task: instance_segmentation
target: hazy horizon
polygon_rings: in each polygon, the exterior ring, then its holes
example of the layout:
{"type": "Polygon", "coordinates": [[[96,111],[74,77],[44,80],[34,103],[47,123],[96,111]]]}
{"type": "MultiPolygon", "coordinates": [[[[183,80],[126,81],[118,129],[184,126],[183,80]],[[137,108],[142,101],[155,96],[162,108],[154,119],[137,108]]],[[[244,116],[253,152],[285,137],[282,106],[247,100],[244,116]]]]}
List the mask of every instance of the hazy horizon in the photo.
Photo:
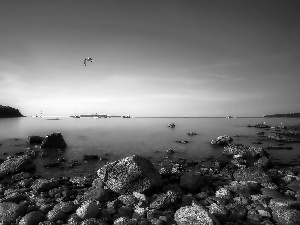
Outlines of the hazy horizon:
{"type": "Polygon", "coordinates": [[[134,0],[122,1],[87,0],[17,1],[4,1],[0,3],[1,30],[0,53],[0,104],[18,108],[22,114],[28,116],[39,115],[42,110],[43,115],[69,116],[74,114],[103,113],[111,115],[154,116],[159,117],[186,116],[191,117],[262,116],[267,114],[300,112],[300,107],[298,103],[300,78],[300,2],[296,0],[275,0],[271,1],[257,0],[216,0],[212,1],[190,0],[185,1],[175,0],[134,0]],[[95,59],[84,67],[83,60],[88,57],[95,59]]]}

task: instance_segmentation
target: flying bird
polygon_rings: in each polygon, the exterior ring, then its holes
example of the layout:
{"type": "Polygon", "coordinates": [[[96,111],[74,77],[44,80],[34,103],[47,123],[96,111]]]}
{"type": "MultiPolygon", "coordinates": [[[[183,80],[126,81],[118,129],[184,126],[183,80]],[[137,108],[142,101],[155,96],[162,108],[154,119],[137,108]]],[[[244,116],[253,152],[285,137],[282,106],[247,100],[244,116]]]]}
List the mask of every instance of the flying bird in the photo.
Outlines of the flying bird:
{"type": "Polygon", "coordinates": [[[84,59],[84,63],[85,67],[87,64],[85,63],[89,62],[93,62],[94,60],[92,58],[88,57],[89,58],[84,59]]]}

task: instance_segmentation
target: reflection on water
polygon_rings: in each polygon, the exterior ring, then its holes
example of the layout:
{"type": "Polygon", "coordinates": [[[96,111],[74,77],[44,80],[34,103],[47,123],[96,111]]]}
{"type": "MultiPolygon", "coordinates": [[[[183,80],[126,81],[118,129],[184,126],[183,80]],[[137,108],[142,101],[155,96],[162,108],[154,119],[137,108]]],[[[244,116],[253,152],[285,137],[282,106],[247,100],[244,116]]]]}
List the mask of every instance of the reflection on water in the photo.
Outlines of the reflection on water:
{"type": "MultiPolygon", "coordinates": [[[[45,161],[54,160],[61,157],[78,160],[85,165],[77,169],[69,169],[69,174],[84,172],[96,169],[108,161],[101,161],[94,163],[86,163],[81,161],[81,157],[86,154],[96,154],[103,158],[105,153],[108,154],[107,158],[111,161],[127,156],[135,154],[139,154],[150,158],[153,162],[158,160],[165,152],[169,148],[175,151],[175,156],[180,156],[189,159],[197,160],[209,155],[222,156],[222,148],[213,147],[209,144],[211,140],[225,134],[233,137],[235,143],[240,143],[261,146],[250,143],[257,140],[259,136],[255,133],[262,130],[246,127],[250,124],[252,125],[264,122],[272,126],[280,125],[282,123],[285,125],[294,125],[300,123],[300,119],[290,118],[237,118],[233,119],[221,118],[133,118],[129,119],[117,118],[102,118],[97,120],[90,118],[82,118],[78,119],[72,118],[62,117],[57,120],[49,120],[49,118],[29,118],[0,119],[0,158],[6,158],[1,154],[6,153],[13,155],[18,152],[27,150],[26,137],[30,135],[34,135],[45,136],[54,132],[61,132],[68,146],[66,150],[62,152],[53,152],[45,159],[40,159],[38,163],[40,167],[45,161]],[[177,126],[174,129],[165,127],[168,123],[173,123],[177,126]],[[177,140],[189,140],[187,144],[176,143],[177,140]],[[191,136],[187,135],[188,132],[196,132],[198,135],[191,136]]],[[[292,150],[270,150],[269,152],[277,157],[289,160],[296,157],[299,153],[300,149],[296,147],[292,150]]],[[[299,145],[297,142],[288,146],[295,146],[299,145]]],[[[265,142],[265,146],[271,143],[265,142]]],[[[48,169],[44,173],[50,173],[48,169]]]]}

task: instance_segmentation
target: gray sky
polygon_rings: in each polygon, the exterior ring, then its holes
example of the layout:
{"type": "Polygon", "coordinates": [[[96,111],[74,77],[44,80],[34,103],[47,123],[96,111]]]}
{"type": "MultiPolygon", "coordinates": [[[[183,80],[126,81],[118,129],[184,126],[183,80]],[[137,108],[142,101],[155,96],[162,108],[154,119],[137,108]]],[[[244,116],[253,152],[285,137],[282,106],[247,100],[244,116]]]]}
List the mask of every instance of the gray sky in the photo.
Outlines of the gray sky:
{"type": "Polygon", "coordinates": [[[16,107],[25,115],[35,115],[43,111],[44,115],[68,115],[88,113],[105,113],[114,115],[151,116],[260,116],[273,113],[299,112],[300,58],[300,2],[296,0],[136,0],[50,0],[25,0],[0,1],[0,104],[16,107]],[[95,61],[84,66],[83,59],[91,56],[95,61]]]}

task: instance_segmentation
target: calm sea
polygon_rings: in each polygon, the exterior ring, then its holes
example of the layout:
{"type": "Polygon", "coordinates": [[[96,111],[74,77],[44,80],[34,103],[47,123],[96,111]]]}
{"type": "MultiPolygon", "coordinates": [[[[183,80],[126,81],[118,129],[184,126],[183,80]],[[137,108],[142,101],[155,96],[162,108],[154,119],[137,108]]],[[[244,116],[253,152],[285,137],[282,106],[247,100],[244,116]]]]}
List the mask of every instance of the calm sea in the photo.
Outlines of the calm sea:
{"type": "MultiPolygon", "coordinates": [[[[266,140],[260,145],[250,143],[259,139],[256,133],[263,130],[247,127],[247,125],[253,125],[264,122],[271,126],[282,125],[295,125],[300,123],[300,118],[188,118],[102,118],[98,119],[88,118],[79,118],[59,117],[59,120],[50,120],[54,118],[40,117],[36,118],[28,117],[24,118],[0,119],[0,158],[4,159],[9,155],[13,155],[18,152],[27,150],[26,138],[30,135],[34,135],[45,136],[54,132],[61,132],[68,146],[65,151],[61,152],[56,151],[48,152],[49,157],[45,158],[39,158],[35,161],[38,165],[37,173],[43,173],[45,176],[54,174],[59,175],[72,175],[96,171],[100,167],[108,161],[87,162],[81,161],[82,156],[88,154],[96,154],[100,157],[104,157],[104,153],[108,153],[107,159],[111,161],[135,154],[138,154],[149,158],[154,164],[158,161],[168,148],[172,149],[176,152],[174,156],[183,157],[192,160],[197,160],[209,156],[222,156],[222,147],[212,147],[209,141],[225,134],[233,137],[233,143],[239,143],[262,147],[268,146],[269,144],[276,145],[277,143],[271,140],[266,140]],[[77,168],[52,169],[46,169],[42,166],[46,161],[55,160],[62,157],[69,160],[72,159],[78,160],[83,164],[77,168]],[[173,123],[177,126],[174,129],[165,127],[168,123],[173,123]],[[187,140],[190,142],[186,144],[176,143],[177,140],[187,140]],[[192,136],[188,136],[187,133],[193,131],[199,135],[192,136]],[[7,152],[7,156],[2,154],[7,152]]],[[[267,150],[273,156],[287,161],[296,159],[300,152],[299,143],[285,144],[287,146],[292,146],[294,150],[267,150]]],[[[291,137],[297,140],[300,137],[291,137]]],[[[274,130],[269,130],[268,132],[274,132],[274,130]]]]}

